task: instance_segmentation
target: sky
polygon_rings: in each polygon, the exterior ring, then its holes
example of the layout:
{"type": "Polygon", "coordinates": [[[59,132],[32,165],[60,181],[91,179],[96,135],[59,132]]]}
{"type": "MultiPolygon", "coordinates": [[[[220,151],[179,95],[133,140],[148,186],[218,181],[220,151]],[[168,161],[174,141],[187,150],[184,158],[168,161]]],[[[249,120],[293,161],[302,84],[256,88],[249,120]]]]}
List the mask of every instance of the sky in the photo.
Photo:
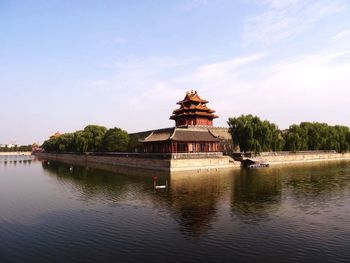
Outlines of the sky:
{"type": "Polygon", "coordinates": [[[209,100],[208,107],[213,108],[220,117],[213,122],[217,126],[227,126],[228,118],[250,113],[275,123],[282,129],[303,121],[316,121],[350,126],[350,2],[346,0],[236,0],[143,0],[113,1],[27,0],[0,0],[0,144],[15,143],[19,144],[40,143],[56,132],[72,132],[82,129],[89,124],[103,125],[109,128],[118,127],[133,132],[174,126],[174,122],[168,118],[188,90],[196,90],[203,99],[209,100]]]}

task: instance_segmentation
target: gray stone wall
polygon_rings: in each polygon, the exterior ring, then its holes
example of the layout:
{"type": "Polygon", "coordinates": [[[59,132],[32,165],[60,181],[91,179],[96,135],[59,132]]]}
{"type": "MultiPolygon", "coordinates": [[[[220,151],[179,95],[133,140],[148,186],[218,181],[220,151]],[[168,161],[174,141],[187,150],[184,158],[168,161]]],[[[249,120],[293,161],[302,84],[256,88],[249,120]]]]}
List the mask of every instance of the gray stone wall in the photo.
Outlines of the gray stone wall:
{"type": "Polygon", "coordinates": [[[350,153],[323,152],[302,152],[290,153],[286,153],[280,152],[282,153],[262,153],[262,155],[252,159],[256,160],[266,162],[271,165],[284,164],[303,163],[323,161],[350,160],[350,153]]]}
{"type": "Polygon", "coordinates": [[[123,166],[139,168],[147,168],[161,170],[169,170],[170,164],[170,160],[166,159],[137,158],[133,157],[120,156],[99,156],[89,155],[67,154],[43,153],[37,153],[36,155],[40,158],[42,158],[57,161],[68,161],[77,162],[83,164],[95,163],[100,164],[105,164],[119,166],[123,166]]]}
{"type": "Polygon", "coordinates": [[[138,158],[134,155],[127,156],[126,154],[120,156],[116,155],[108,156],[103,156],[87,154],[77,154],[35,153],[40,158],[57,161],[62,161],[78,163],[83,165],[94,164],[104,164],[114,166],[123,166],[128,167],[149,169],[171,171],[191,170],[200,169],[209,169],[213,168],[218,169],[220,168],[237,167],[241,166],[239,162],[234,162],[230,157],[224,156],[220,153],[214,156],[204,156],[194,155],[189,158],[184,157],[185,154],[170,156],[170,158],[163,159],[147,158],[138,158]],[[178,158],[172,158],[176,156],[178,158]]]}

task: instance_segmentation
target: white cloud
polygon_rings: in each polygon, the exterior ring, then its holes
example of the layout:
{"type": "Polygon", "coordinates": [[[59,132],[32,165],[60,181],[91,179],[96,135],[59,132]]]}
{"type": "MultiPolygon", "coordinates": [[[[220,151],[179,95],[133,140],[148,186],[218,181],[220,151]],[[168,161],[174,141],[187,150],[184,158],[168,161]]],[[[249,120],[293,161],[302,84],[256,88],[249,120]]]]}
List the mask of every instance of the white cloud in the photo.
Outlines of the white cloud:
{"type": "Polygon", "coordinates": [[[220,66],[207,65],[201,66],[185,79],[184,87],[188,83],[198,87],[198,91],[203,92],[206,98],[212,101],[211,105],[221,117],[218,123],[223,126],[229,116],[252,113],[275,122],[282,127],[286,127],[290,124],[306,120],[313,121],[322,121],[350,125],[348,117],[348,109],[350,94],[350,76],[347,72],[350,72],[350,50],[344,50],[332,53],[327,52],[281,62],[267,63],[252,70],[257,60],[252,60],[250,64],[238,66],[232,70],[232,65],[226,62],[214,64],[220,66]],[[203,72],[202,68],[206,69],[205,77],[197,72],[203,72]],[[217,73],[219,68],[222,73],[217,73]]]}
{"type": "Polygon", "coordinates": [[[330,39],[333,41],[339,41],[344,39],[350,37],[350,29],[346,30],[344,30],[340,32],[339,32],[330,39]]]}
{"type": "Polygon", "coordinates": [[[90,120],[95,118],[108,127],[117,126],[125,128],[130,132],[137,131],[141,129],[148,129],[171,126],[173,122],[169,120],[172,109],[176,107],[175,103],[184,95],[183,87],[175,85],[174,76],[181,75],[180,71],[196,61],[196,58],[178,59],[170,57],[148,57],[144,58],[130,58],[103,66],[115,70],[115,74],[111,79],[93,81],[88,85],[95,87],[104,87],[104,93],[99,89],[90,89],[91,97],[95,97],[99,106],[98,108],[94,108],[88,116],[90,120]],[[103,113],[110,112],[112,117],[103,113]]]}
{"type": "Polygon", "coordinates": [[[210,101],[208,106],[214,109],[220,117],[215,123],[220,126],[225,125],[228,117],[252,113],[277,123],[280,127],[284,128],[291,124],[307,120],[350,125],[348,114],[348,100],[350,96],[350,58],[350,50],[339,50],[335,52],[321,52],[306,56],[272,62],[267,52],[263,52],[208,64],[196,65],[198,61],[169,58],[148,58],[120,63],[117,68],[118,72],[114,79],[108,81],[109,90],[103,99],[104,103],[101,109],[94,109],[99,120],[104,121],[101,116],[103,112],[112,112],[115,116],[115,122],[110,124],[111,117],[107,115],[105,121],[107,126],[117,125],[126,129],[131,132],[147,129],[166,127],[174,124],[168,119],[172,111],[177,107],[175,103],[182,98],[187,90],[197,90],[202,97],[210,101]]]}
{"type": "Polygon", "coordinates": [[[261,59],[265,57],[268,53],[259,53],[255,54],[243,57],[236,58],[226,61],[200,66],[194,73],[195,76],[199,79],[204,79],[202,80],[211,79],[215,79],[213,78],[219,79],[224,76],[228,74],[234,74],[236,71],[236,69],[245,65],[261,59]]]}
{"type": "Polygon", "coordinates": [[[263,2],[265,7],[264,11],[256,16],[250,17],[245,21],[245,32],[244,39],[246,43],[258,42],[259,43],[270,44],[285,39],[289,39],[313,27],[315,23],[324,17],[338,13],[346,9],[342,1],[325,1],[321,0],[315,1],[289,0],[278,1],[276,0],[267,0],[263,2]]]}

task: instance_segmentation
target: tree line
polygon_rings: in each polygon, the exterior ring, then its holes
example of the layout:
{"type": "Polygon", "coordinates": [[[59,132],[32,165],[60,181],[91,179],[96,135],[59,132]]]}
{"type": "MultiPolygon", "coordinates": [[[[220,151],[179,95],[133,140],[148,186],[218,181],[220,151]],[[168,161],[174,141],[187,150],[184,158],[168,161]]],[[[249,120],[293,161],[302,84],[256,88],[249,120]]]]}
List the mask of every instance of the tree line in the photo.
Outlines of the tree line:
{"type": "Polygon", "coordinates": [[[331,126],[325,123],[311,122],[303,122],[298,125],[294,124],[285,130],[280,130],[277,125],[266,120],[261,120],[259,117],[251,115],[242,115],[239,117],[229,118],[228,123],[230,132],[232,136],[234,145],[240,147],[241,152],[255,152],[257,153],[267,151],[297,151],[320,150],[334,150],[338,152],[346,152],[350,150],[350,131],[349,127],[339,125],[331,126]]]}
{"type": "Polygon", "coordinates": [[[127,132],[119,128],[115,128],[107,129],[106,127],[97,125],[88,125],[82,130],[77,131],[73,133],[56,134],[52,136],[47,140],[43,143],[42,147],[45,151],[52,152],[120,152],[127,151],[130,139],[127,132]]]}
{"type": "MultiPolygon", "coordinates": [[[[259,117],[251,115],[243,115],[233,118],[229,118],[228,123],[234,146],[239,146],[241,152],[256,152],[254,153],[273,151],[293,151],[326,150],[334,150],[338,152],[345,152],[350,151],[350,131],[349,127],[339,125],[331,126],[325,123],[311,122],[303,122],[298,125],[294,124],[285,130],[280,130],[277,125],[266,120],[261,120],[259,117]]],[[[133,150],[139,146],[138,137],[130,137],[127,132],[119,128],[114,128],[108,129],[105,127],[97,125],[88,125],[82,130],[77,131],[73,133],[66,133],[59,135],[54,135],[44,142],[42,147],[45,151],[52,152],[122,152],[133,150]]],[[[14,151],[18,151],[18,148],[8,148],[14,151]]]]}
{"type": "Polygon", "coordinates": [[[32,145],[23,145],[17,146],[19,145],[15,145],[11,147],[6,146],[2,147],[0,147],[0,152],[28,152],[32,151],[32,150],[34,146],[32,145]]]}

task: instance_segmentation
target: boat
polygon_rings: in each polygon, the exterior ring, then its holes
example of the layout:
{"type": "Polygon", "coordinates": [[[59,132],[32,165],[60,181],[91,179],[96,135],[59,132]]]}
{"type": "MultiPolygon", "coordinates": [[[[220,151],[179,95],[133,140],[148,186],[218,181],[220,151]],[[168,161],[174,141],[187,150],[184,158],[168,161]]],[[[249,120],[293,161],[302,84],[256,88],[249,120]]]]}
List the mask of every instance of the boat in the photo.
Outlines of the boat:
{"type": "Polygon", "coordinates": [[[246,167],[250,168],[260,168],[269,167],[269,164],[267,163],[254,163],[256,164],[251,164],[246,167]]]}
{"type": "Polygon", "coordinates": [[[250,169],[257,168],[262,168],[269,167],[269,164],[267,163],[260,162],[249,159],[246,159],[242,161],[242,166],[246,168],[252,168],[250,169]]]}

